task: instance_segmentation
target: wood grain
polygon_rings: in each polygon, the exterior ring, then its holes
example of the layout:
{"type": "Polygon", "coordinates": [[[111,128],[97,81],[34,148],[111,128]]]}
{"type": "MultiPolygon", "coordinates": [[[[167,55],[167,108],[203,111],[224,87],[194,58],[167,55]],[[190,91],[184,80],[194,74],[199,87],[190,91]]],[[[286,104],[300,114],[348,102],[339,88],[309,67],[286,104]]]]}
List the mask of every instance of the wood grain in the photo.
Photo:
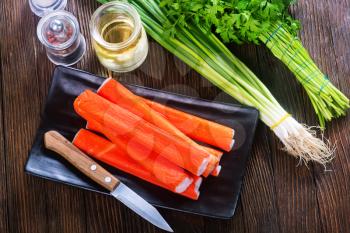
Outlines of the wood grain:
{"type": "Polygon", "coordinates": [[[75,219],[79,219],[80,215],[75,214],[73,219],[55,218],[56,224],[52,228],[52,217],[65,215],[68,217],[71,212],[66,210],[77,206],[74,202],[76,194],[72,192],[70,198],[62,198],[63,192],[56,196],[49,188],[51,184],[40,179],[34,178],[24,174],[24,167],[29,149],[32,143],[34,134],[39,122],[42,105],[44,98],[39,91],[41,86],[48,85],[50,75],[41,76],[38,67],[45,67],[47,73],[51,73],[52,66],[47,60],[44,52],[40,53],[41,48],[36,40],[35,32],[37,19],[31,12],[26,1],[2,1],[1,6],[1,41],[2,89],[3,117],[5,137],[6,175],[1,177],[2,181],[6,176],[7,188],[7,203],[8,227],[7,232],[27,232],[31,233],[42,232],[53,232],[62,230],[58,232],[79,232],[80,224],[75,224],[75,219]],[[55,209],[60,212],[51,213],[55,209]],[[64,205],[69,208],[63,209],[64,205]]]}
{"type": "MultiPolygon", "coordinates": [[[[8,193],[7,190],[6,169],[5,144],[4,146],[5,140],[4,141],[5,133],[2,120],[3,118],[3,106],[2,95],[0,97],[0,119],[1,117],[0,126],[0,177],[2,177],[0,180],[0,186],[2,187],[0,190],[0,232],[8,232],[8,211],[7,213],[8,208],[7,197],[8,193]]],[[[3,88],[0,80],[0,90],[2,94],[3,89],[3,88]]],[[[2,77],[2,66],[0,66],[0,77],[2,77]]],[[[2,32],[3,26],[4,25],[0,25],[1,29],[2,32]]],[[[0,57],[1,55],[1,47],[0,49],[0,57]]],[[[2,39],[1,37],[0,40],[2,39]]]]}
{"type": "MultiPolygon", "coordinates": [[[[306,47],[309,48],[311,54],[320,66],[330,77],[333,83],[346,95],[350,95],[350,83],[349,79],[350,71],[349,61],[345,58],[349,58],[349,31],[350,1],[332,1],[332,3],[322,0],[318,5],[308,5],[303,2],[298,5],[296,12],[303,8],[313,12],[317,11],[321,13],[314,15],[310,14],[308,20],[310,22],[305,24],[302,36],[305,42],[306,47]],[[318,43],[312,43],[312,41],[318,41],[318,43]],[[306,36],[310,38],[306,40],[306,36]],[[317,24],[311,22],[318,22],[317,24]]],[[[349,116],[332,122],[328,127],[326,135],[332,142],[336,142],[337,148],[335,159],[328,169],[332,171],[326,172],[321,168],[317,167],[314,168],[314,179],[317,198],[317,202],[319,209],[320,227],[320,231],[325,232],[349,232],[349,225],[350,219],[349,215],[350,203],[350,197],[349,193],[350,189],[349,151],[350,147],[349,138],[349,116]]]]}
{"type": "Polygon", "coordinates": [[[2,84],[3,114],[4,132],[6,132],[5,140],[6,172],[8,212],[8,232],[45,232],[47,229],[45,211],[45,199],[45,191],[38,192],[34,190],[45,190],[43,187],[44,182],[42,180],[35,182],[32,177],[26,176],[23,172],[27,152],[31,144],[39,114],[37,93],[32,86],[33,82],[37,85],[35,65],[30,61],[35,61],[35,55],[33,49],[33,37],[35,29],[33,19],[24,3],[19,1],[9,1],[5,3],[1,4],[1,23],[8,26],[2,28],[1,35],[4,35],[1,41],[2,84]],[[17,30],[20,28],[26,28],[26,30],[17,30]],[[5,9],[13,9],[11,12],[5,9]]]}
{"type": "MultiPolygon", "coordinates": [[[[0,187],[0,232],[61,233],[102,233],[116,232],[131,233],[139,232],[146,233],[161,232],[118,202],[108,197],[25,175],[23,169],[38,124],[49,86],[54,65],[48,61],[44,49],[36,38],[36,25],[39,19],[31,13],[26,0],[3,0],[0,6],[0,91],[0,187]]],[[[176,231],[183,233],[264,232],[350,232],[350,137],[350,116],[328,123],[325,136],[337,145],[336,158],[329,166],[327,172],[317,165],[297,166],[297,161],[280,150],[282,145],[262,123],[259,124],[251,157],[248,164],[241,195],[235,215],[231,220],[218,220],[170,211],[160,211],[176,231]]],[[[350,97],[350,0],[300,0],[291,10],[295,17],[301,19],[303,26],[300,35],[305,46],[320,67],[341,91],[350,97]]],[[[150,39],[150,53],[145,63],[136,71],[118,76],[122,81],[219,101],[234,102],[236,101],[219,90],[157,44],[150,39]]],[[[243,45],[245,46],[230,46],[231,50],[251,68],[264,82],[282,105],[299,120],[310,125],[317,125],[317,120],[307,96],[288,69],[263,46],[243,45]]],[[[91,14],[99,5],[93,0],[70,0],[66,9],[76,15],[81,25],[81,30],[87,41],[87,52],[83,59],[75,67],[106,76],[106,70],[100,65],[91,47],[88,25],[91,14]]]]}

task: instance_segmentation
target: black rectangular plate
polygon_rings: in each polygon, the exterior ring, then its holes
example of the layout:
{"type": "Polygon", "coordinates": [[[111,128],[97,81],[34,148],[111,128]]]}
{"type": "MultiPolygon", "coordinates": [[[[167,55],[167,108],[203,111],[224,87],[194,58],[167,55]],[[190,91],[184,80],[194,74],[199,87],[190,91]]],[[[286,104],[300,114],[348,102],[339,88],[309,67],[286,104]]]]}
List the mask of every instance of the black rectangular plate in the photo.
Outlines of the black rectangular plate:
{"type": "MultiPolygon", "coordinates": [[[[233,216],[239,195],[246,164],[250,152],[259,114],[256,109],[183,96],[148,88],[125,84],[129,89],[136,94],[165,104],[181,110],[234,128],[236,142],[233,150],[222,157],[222,170],[219,177],[210,177],[205,180],[200,190],[201,194],[198,201],[193,201],[143,181],[107,165],[101,164],[119,178],[127,185],[149,202],[159,207],[181,211],[217,218],[226,219],[233,216]]],[[[49,130],[56,130],[71,140],[78,130],[85,127],[86,122],[74,112],[73,101],[80,93],[87,89],[96,90],[104,80],[104,78],[79,70],[59,66],[55,69],[45,108],[40,125],[25,168],[26,172],[41,177],[98,192],[107,193],[87,177],[86,177],[55,153],[45,149],[43,143],[43,134],[49,130]]]]}

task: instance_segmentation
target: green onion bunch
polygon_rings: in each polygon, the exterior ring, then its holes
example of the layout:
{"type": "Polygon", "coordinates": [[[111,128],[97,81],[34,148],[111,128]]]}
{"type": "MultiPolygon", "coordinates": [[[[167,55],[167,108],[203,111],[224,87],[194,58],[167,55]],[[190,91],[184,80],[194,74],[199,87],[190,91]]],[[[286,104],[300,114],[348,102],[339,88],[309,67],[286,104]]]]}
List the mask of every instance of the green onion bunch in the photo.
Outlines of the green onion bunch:
{"type": "Polygon", "coordinates": [[[301,159],[306,162],[311,161],[315,161],[324,164],[332,159],[332,151],[325,142],[315,136],[315,132],[299,123],[290,115],[285,111],[261,81],[236,57],[227,48],[212,32],[205,27],[200,26],[190,20],[186,25],[176,24],[176,19],[168,13],[165,7],[161,8],[159,0],[127,0],[136,8],[140,15],[144,26],[148,34],[161,45],[221,89],[243,104],[257,108],[260,112],[260,118],[265,124],[269,126],[285,146],[285,150],[292,155],[301,159]],[[168,29],[171,24],[171,36],[168,29]]]}
{"type": "Polygon", "coordinates": [[[349,99],[331,83],[327,75],[323,74],[313,61],[306,49],[303,46],[299,38],[288,32],[288,28],[283,25],[284,24],[280,22],[271,25],[271,32],[262,33],[259,37],[279,60],[280,59],[294,74],[297,79],[305,89],[318,116],[321,128],[325,128],[325,122],[338,117],[345,115],[346,111],[349,107],[349,99]]]}
{"type": "MultiPolygon", "coordinates": [[[[277,58],[281,60],[294,74],[299,82],[305,89],[310,99],[319,120],[321,128],[325,128],[325,122],[344,115],[349,107],[349,99],[334,86],[330,81],[327,75],[323,74],[314,62],[298,38],[297,33],[300,28],[300,22],[292,18],[288,12],[289,5],[295,1],[288,0],[161,0],[160,6],[167,9],[167,14],[175,19],[173,24],[186,26],[188,23],[203,26],[219,35],[221,39],[224,43],[233,42],[239,44],[246,43],[265,44],[277,58]]],[[[168,26],[171,32],[172,27],[168,26]]]]}

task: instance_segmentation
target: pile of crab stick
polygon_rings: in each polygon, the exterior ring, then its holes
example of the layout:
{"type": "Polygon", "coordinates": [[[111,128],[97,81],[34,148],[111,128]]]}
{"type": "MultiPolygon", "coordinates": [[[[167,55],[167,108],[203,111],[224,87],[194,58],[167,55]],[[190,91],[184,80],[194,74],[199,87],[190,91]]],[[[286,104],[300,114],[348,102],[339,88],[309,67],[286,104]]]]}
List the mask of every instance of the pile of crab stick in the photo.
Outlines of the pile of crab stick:
{"type": "Polygon", "coordinates": [[[86,129],[79,129],[73,140],[73,144],[92,157],[114,167],[148,182],[193,200],[197,200],[200,194],[199,190],[204,177],[213,176],[219,176],[222,167],[220,161],[223,154],[231,150],[234,144],[234,129],[184,112],[138,96],[133,93],[116,80],[109,78],[100,87],[96,93],[90,90],[83,91],[74,101],[74,108],[77,114],[87,121],[86,129]]]}

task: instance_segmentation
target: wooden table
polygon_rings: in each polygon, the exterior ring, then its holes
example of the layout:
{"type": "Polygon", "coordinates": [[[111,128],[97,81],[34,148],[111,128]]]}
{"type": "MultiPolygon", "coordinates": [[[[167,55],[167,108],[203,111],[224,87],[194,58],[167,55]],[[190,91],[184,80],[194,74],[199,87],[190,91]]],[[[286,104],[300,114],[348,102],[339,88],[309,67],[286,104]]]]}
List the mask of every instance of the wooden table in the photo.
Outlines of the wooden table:
{"type": "MultiPolygon", "coordinates": [[[[0,113],[0,232],[57,233],[75,233],[88,232],[105,233],[110,232],[137,233],[160,232],[116,201],[105,196],[37,178],[24,174],[24,165],[36,131],[54,67],[48,60],[44,50],[36,37],[36,28],[39,18],[31,13],[27,1],[21,0],[3,0],[0,5],[1,28],[0,113]]],[[[224,221],[161,210],[165,217],[177,232],[223,232],[335,232],[350,232],[350,131],[349,116],[329,123],[326,135],[332,143],[337,145],[336,158],[329,167],[332,171],[324,172],[323,168],[312,164],[307,168],[303,166],[297,166],[298,161],[280,150],[281,145],[273,134],[262,123],[258,126],[253,151],[247,168],[241,195],[236,213],[232,220],[224,221]]],[[[302,40],[319,66],[328,74],[335,85],[350,97],[350,0],[301,0],[292,10],[295,16],[301,20],[304,26],[301,34],[302,40]]],[[[158,45],[151,40],[149,58],[139,70],[120,76],[123,80],[152,87],[204,98],[230,102],[234,101],[197,74],[158,45]]],[[[234,46],[233,51],[240,58],[263,80],[283,106],[298,119],[310,125],[315,125],[317,121],[307,96],[290,72],[262,46],[234,46]]],[[[105,74],[106,70],[101,67],[91,49],[88,28],[89,17],[98,5],[94,0],[70,0],[67,9],[78,17],[82,31],[88,41],[88,50],[84,58],[76,67],[98,74],[105,74]]]]}

